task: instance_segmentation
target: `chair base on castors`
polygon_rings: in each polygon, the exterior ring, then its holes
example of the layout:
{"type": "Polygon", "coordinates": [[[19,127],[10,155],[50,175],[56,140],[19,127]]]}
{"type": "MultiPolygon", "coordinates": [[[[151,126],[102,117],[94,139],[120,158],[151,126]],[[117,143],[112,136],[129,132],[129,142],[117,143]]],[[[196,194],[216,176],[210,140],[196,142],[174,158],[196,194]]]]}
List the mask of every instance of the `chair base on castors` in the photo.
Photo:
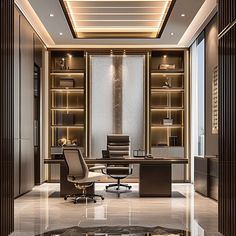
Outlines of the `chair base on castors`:
{"type": "Polygon", "coordinates": [[[118,181],[118,182],[114,184],[110,184],[105,187],[106,188],[106,192],[115,193],[117,193],[118,197],[120,197],[120,194],[123,193],[131,192],[131,188],[133,187],[127,184],[121,184],[120,182],[121,178],[116,180],[118,181]],[[127,189],[122,189],[119,187],[124,187],[127,189]],[[114,188],[114,189],[108,189],[110,188],[114,188]],[[113,187],[117,187],[115,188],[113,187]]]}

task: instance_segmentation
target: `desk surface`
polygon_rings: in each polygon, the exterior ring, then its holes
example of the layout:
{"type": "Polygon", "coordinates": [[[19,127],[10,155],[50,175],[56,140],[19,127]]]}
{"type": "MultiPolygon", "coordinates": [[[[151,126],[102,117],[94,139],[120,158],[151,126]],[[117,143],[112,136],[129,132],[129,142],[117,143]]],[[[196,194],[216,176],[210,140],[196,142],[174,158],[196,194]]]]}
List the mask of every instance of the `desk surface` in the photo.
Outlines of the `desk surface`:
{"type": "MultiPolygon", "coordinates": [[[[84,158],[87,164],[188,164],[188,159],[184,158],[177,158],[179,157],[174,158],[160,157],[147,158],[141,157],[137,158],[133,157],[117,158],[110,158],[104,159],[106,158],[101,158],[87,157],[89,158],[84,158]]],[[[64,159],[44,159],[44,163],[47,164],[57,164],[64,163],[64,159]]]]}

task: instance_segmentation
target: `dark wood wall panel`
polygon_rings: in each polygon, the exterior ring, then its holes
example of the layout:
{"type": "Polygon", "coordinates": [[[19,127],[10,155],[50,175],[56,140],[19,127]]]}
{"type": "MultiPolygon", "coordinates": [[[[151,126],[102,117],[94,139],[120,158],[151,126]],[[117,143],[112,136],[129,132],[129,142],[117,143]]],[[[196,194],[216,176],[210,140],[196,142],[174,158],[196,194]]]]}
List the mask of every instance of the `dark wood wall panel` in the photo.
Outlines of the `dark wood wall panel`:
{"type": "Polygon", "coordinates": [[[219,32],[221,32],[229,25],[235,20],[236,10],[236,1],[234,0],[219,0],[218,3],[218,12],[220,16],[219,25],[219,32]]]}
{"type": "Polygon", "coordinates": [[[236,157],[236,133],[235,122],[236,118],[235,113],[236,104],[235,95],[236,91],[235,78],[236,74],[235,73],[236,64],[235,55],[236,29],[236,24],[232,25],[235,20],[235,0],[227,1],[219,0],[219,23],[221,30],[219,41],[219,116],[219,230],[223,235],[228,236],[236,235],[236,157]],[[231,28],[226,30],[226,25],[231,25],[231,28]]]}
{"type": "Polygon", "coordinates": [[[13,66],[14,36],[14,25],[13,21],[14,17],[14,0],[0,0],[0,42],[1,46],[0,59],[0,235],[5,236],[13,231],[14,215],[14,206],[13,202],[14,186],[14,163],[13,159],[14,155],[14,133],[13,126],[14,128],[13,113],[13,95],[14,91],[13,84],[14,73],[13,66]]]}
{"type": "Polygon", "coordinates": [[[14,197],[16,197],[20,195],[20,61],[19,57],[20,53],[20,36],[19,32],[20,26],[20,16],[17,10],[15,8],[14,13],[14,197]]]}

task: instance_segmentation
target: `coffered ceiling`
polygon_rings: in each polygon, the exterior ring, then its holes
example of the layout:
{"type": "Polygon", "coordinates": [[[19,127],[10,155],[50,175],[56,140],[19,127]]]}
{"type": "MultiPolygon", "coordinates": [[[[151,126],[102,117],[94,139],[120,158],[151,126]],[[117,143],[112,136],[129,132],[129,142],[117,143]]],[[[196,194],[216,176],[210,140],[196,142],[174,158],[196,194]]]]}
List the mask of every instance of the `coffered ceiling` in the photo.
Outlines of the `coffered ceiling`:
{"type": "Polygon", "coordinates": [[[15,0],[16,4],[30,22],[49,48],[56,47],[91,48],[96,47],[122,47],[137,47],[141,48],[150,47],[178,47],[189,46],[194,34],[196,35],[203,25],[216,9],[216,0],[118,0],[15,0]]]}
{"type": "Polygon", "coordinates": [[[164,28],[175,2],[174,0],[108,0],[110,1],[102,0],[60,0],[63,9],[71,29],[73,36],[77,38],[156,38],[160,36],[164,28]]]}

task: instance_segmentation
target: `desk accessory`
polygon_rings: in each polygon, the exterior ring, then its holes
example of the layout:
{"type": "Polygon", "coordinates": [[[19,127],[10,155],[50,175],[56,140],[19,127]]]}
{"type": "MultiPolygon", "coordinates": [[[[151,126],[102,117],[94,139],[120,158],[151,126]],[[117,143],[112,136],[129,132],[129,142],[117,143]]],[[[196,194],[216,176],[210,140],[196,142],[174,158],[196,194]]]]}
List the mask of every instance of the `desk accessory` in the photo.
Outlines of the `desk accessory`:
{"type": "Polygon", "coordinates": [[[133,157],[144,157],[145,155],[145,150],[139,149],[137,150],[133,150],[133,157]]]}

